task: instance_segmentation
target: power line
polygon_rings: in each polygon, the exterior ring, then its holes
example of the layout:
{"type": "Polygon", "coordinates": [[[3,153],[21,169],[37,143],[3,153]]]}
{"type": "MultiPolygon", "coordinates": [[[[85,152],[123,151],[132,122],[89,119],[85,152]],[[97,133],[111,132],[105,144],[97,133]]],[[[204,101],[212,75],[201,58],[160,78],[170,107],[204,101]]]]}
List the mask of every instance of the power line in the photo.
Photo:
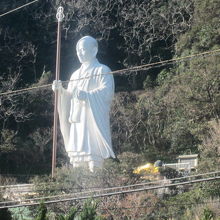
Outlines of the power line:
{"type": "Polygon", "coordinates": [[[154,66],[162,64],[167,64],[180,61],[184,61],[189,59],[199,57],[208,55],[209,56],[211,54],[219,53],[220,51],[220,49],[215,49],[217,50],[210,51],[206,51],[201,53],[189,55],[187,56],[176,58],[166,60],[153,63],[146,64],[131,68],[124,69],[111,72],[112,74],[116,73],[120,73],[126,71],[136,71],[140,69],[142,69],[148,67],[154,66]]]}
{"type": "Polygon", "coordinates": [[[9,11],[0,15],[0,18],[11,13],[21,9],[34,3],[39,1],[40,0],[35,0],[33,1],[28,3],[16,8],[9,11]]]}
{"type": "MultiPolygon", "coordinates": [[[[88,193],[92,193],[91,192],[91,189],[93,193],[103,191],[101,192],[112,190],[119,190],[127,188],[150,185],[157,184],[161,183],[164,180],[161,180],[157,181],[145,182],[129,185],[124,186],[108,187],[110,188],[92,187],[85,189],[90,191],[72,192],[74,193],[64,194],[60,194],[51,196],[34,198],[32,199],[27,199],[23,201],[27,201],[32,200],[30,201],[38,200],[54,198],[60,197],[64,197],[88,193]]],[[[12,185],[0,186],[0,192],[3,192],[9,188],[13,188],[17,189],[16,192],[17,193],[21,193],[30,192],[30,190],[21,190],[23,188],[32,187],[35,185],[33,184],[20,184],[16,185],[12,185]]],[[[184,177],[180,177],[171,179],[167,179],[166,181],[173,182],[173,181],[190,179],[192,178],[205,176],[210,175],[215,175],[220,173],[220,171],[213,171],[215,172],[210,172],[206,173],[193,175],[184,177]]],[[[82,188],[62,187],[62,186],[58,188],[57,187],[54,189],[59,190],[65,190],[69,189],[78,190],[82,190],[82,188]]],[[[41,192],[51,190],[50,188],[45,188],[47,189],[38,189],[33,192],[41,192]]],[[[0,202],[0,204],[3,204],[15,202],[20,202],[20,200],[18,201],[8,201],[0,202]]],[[[49,184],[49,187],[53,187],[56,185],[52,184],[49,184]]],[[[41,184],[37,186],[39,186],[43,185],[44,187],[44,184],[41,184]]]]}
{"type": "Polygon", "coordinates": [[[0,93],[0,97],[2,96],[11,95],[15,95],[17,92],[17,94],[22,93],[33,90],[38,89],[46,88],[50,86],[52,86],[52,84],[46,84],[48,85],[37,86],[33,86],[35,87],[21,89],[8,92],[6,92],[0,93]]]}
{"type": "MultiPolygon", "coordinates": [[[[161,183],[164,180],[158,180],[156,181],[144,182],[133,184],[122,186],[115,186],[111,187],[103,188],[96,186],[88,188],[87,189],[87,190],[94,189],[111,190],[119,189],[124,188],[128,188],[138,186],[143,186],[148,185],[161,183]]],[[[180,177],[168,179],[166,180],[172,181],[183,180],[192,178],[205,176],[210,175],[215,175],[220,173],[220,171],[213,171],[211,172],[203,173],[192,175],[180,177]]],[[[0,186],[0,189],[15,188],[20,188],[30,186],[34,186],[34,184],[18,184],[16,185],[5,185],[0,186]]],[[[56,183],[52,184],[48,184],[47,182],[47,186],[52,187],[56,186],[56,183]]],[[[42,186],[46,185],[43,183],[41,183],[36,186],[42,186]]],[[[77,190],[82,188],[71,188],[77,190]]],[[[68,188],[61,188],[64,189],[70,189],[68,188]]],[[[43,190],[38,190],[41,191],[45,191],[43,190]]]]}
{"type": "MultiPolygon", "coordinates": [[[[56,203],[74,201],[79,200],[83,200],[91,198],[95,198],[106,197],[124,194],[130,193],[134,193],[138,192],[145,191],[160,189],[170,187],[183,185],[192,184],[209,181],[215,180],[219,180],[220,178],[220,176],[216,176],[216,177],[205,178],[201,179],[191,180],[183,182],[177,183],[173,183],[157,186],[145,187],[129,190],[122,190],[114,192],[110,192],[99,194],[92,194],[95,192],[90,192],[90,195],[87,195],[79,197],[68,198],[53,200],[46,201],[43,203],[48,204],[52,204],[56,203]]],[[[40,202],[32,202],[30,203],[24,203],[22,204],[1,206],[0,209],[9,208],[14,208],[26,206],[35,206],[40,204],[40,202]]],[[[18,201],[21,202],[23,201],[18,201]]]]}
{"type": "MultiPolygon", "coordinates": [[[[147,64],[119,70],[114,71],[104,74],[99,74],[100,77],[100,75],[115,74],[122,74],[126,72],[134,72],[141,71],[152,68],[156,68],[162,66],[174,63],[175,62],[182,62],[188,60],[194,59],[200,57],[205,57],[210,56],[219,55],[220,51],[220,49],[215,49],[217,50],[208,51],[200,53],[177,58],[171,59],[166,60],[147,64]]],[[[0,98],[1,96],[12,95],[18,95],[23,93],[28,92],[32,90],[46,88],[52,86],[52,84],[44,84],[46,85],[32,87],[30,88],[19,89],[17,90],[0,93],[0,98]]],[[[84,77],[73,80],[64,81],[62,82],[67,83],[73,81],[77,81],[89,78],[91,78],[91,76],[87,77],[84,77]]],[[[98,75],[93,75],[93,77],[96,76],[98,75]]]]}

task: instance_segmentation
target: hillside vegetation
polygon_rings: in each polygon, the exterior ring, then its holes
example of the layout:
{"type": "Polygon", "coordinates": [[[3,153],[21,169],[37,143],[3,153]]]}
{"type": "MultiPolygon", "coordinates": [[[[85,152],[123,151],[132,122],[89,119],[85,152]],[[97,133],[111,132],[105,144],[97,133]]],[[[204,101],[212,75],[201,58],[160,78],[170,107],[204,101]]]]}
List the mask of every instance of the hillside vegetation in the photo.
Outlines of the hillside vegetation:
{"type": "MultiPolygon", "coordinates": [[[[114,70],[175,58],[183,57],[194,54],[220,49],[220,24],[219,19],[220,5],[218,0],[155,0],[151,1],[143,0],[134,1],[130,0],[121,1],[109,0],[87,0],[83,1],[73,0],[68,1],[44,0],[32,5],[15,13],[0,18],[0,92],[8,91],[51,83],[54,78],[56,45],[56,21],[55,16],[59,1],[64,7],[65,19],[62,26],[61,75],[62,80],[68,79],[70,75],[79,65],[76,55],[75,48],[76,43],[83,35],[91,35],[99,41],[99,60],[109,66],[114,70]]],[[[107,161],[106,168],[110,170],[104,176],[109,180],[105,183],[111,185],[132,183],[137,182],[139,177],[133,175],[132,171],[138,166],[144,163],[159,160],[166,162],[174,162],[179,154],[199,154],[199,160],[198,173],[220,170],[220,126],[219,122],[220,112],[220,54],[216,53],[212,55],[196,57],[182,61],[150,68],[135,72],[126,71],[124,75],[115,75],[116,93],[111,112],[111,123],[113,147],[119,160],[107,161]]],[[[0,174],[23,174],[28,175],[41,174],[50,175],[51,164],[53,103],[53,95],[50,87],[44,89],[36,90],[12,96],[1,96],[0,115],[0,174]]],[[[177,219],[216,219],[220,218],[219,205],[214,202],[220,195],[219,181],[198,185],[183,193],[178,192],[174,195],[161,199],[152,194],[134,195],[118,199],[120,205],[132,205],[132,200],[137,201],[136,206],[142,206],[146,200],[150,200],[155,208],[145,209],[135,216],[127,210],[111,213],[114,219],[142,219],[169,219],[171,215],[177,219]],[[190,203],[195,204],[190,206],[174,206],[180,204],[190,203]]],[[[68,166],[68,159],[65,153],[61,136],[59,134],[58,149],[58,167],[68,166]]],[[[27,2],[15,0],[11,5],[5,0],[0,3],[3,12],[27,2]]],[[[16,180],[23,182],[28,180],[19,176],[16,180]]],[[[115,200],[105,202],[110,208],[115,200]]],[[[46,177],[44,182],[48,182],[50,178],[46,177]]]]}

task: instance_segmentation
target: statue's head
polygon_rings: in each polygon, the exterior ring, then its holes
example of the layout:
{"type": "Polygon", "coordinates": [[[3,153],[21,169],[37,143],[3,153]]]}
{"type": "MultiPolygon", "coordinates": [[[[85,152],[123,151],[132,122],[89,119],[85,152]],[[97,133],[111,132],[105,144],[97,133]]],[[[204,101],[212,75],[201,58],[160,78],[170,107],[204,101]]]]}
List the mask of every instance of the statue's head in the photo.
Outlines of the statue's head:
{"type": "Polygon", "coordinates": [[[81,63],[90,62],[95,59],[98,51],[98,45],[97,40],[90,36],[86,36],[82,38],[77,42],[76,49],[78,58],[81,63]]]}

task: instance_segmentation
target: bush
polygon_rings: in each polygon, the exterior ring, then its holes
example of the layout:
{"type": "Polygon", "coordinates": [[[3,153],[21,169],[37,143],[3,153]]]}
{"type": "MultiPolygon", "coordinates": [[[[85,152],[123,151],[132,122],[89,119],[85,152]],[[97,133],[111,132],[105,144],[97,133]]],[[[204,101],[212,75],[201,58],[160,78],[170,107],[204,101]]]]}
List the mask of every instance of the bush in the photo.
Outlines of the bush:
{"type": "Polygon", "coordinates": [[[12,216],[10,211],[6,208],[4,209],[0,209],[0,219],[3,220],[12,220],[12,216]]]}
{"type": "Polygon", "coordinates": [[[42,203],[39,205],[37,217],[36,216],[35,220],[48,220],[47,215],[46,217],[47,213],[47,208],[44,203],[42,203]]]}

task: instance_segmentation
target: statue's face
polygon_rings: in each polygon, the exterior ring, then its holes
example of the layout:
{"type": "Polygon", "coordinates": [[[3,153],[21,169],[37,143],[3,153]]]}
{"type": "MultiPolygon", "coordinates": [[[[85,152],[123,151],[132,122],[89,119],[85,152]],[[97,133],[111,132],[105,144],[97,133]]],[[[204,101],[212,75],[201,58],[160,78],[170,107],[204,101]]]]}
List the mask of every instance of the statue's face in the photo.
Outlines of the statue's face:
{"type": "Polygon", "coordinates": [[[79,59],[80,62],[83,63],[92,61],[96,56],[97,50],[96,46],[95,48],[94,45],[88,40],[82,40],[78,43],[77,48],[77,55],[79,59]]]}

